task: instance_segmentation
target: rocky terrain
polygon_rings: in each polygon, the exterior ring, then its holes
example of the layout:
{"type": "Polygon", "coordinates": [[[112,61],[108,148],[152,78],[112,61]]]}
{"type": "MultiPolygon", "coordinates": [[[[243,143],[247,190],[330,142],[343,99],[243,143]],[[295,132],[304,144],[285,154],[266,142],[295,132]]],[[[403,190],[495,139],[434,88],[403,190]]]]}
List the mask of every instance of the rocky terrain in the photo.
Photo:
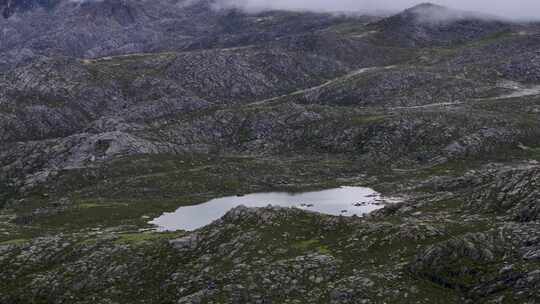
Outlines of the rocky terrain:
{"type": "Polygon", "coordinates": [[[0,303],[540,303],[540,58],[540,24],[513,23],[425,3],[389,17],[271,11],[252,13],[221,7],[216,1],[135,0],[72,1],[68,0],[0,0],[0,233],[0,303]],[[278,190],[297,192],[345,185],[365,186],[403,199],[363,218],[338,217],[285,208],[235,208],[213,223],[197,231],[157,232],[147,223],[159,214],[221,196],[278,190]]]}

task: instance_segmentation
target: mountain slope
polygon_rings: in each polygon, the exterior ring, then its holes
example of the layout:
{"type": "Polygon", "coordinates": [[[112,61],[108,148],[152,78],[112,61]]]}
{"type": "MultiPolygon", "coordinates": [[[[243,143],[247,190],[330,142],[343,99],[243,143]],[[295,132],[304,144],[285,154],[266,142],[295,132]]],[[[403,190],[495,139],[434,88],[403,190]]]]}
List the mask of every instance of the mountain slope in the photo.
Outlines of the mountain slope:
{"type": "Polygon", "coordinates": [[[143,53],[243,46],[260,43],[288,35],[316,31],[337,23],[344,18],[320,14],[303,14],[291,13],[248,15],[239,11],[213,9],[213,3],[205,0],[195,1],[166,0],[162,1],[136,0],[127,1],[117,0],[89,1],[76,1],[62,0],[53,2],[11,1],[3,5],[9,12],[9,18],[0,18],[0,25],[4,33],[0,38],[0,52],[3,58],[0,67],[5,68],[37,56],[56,56],[61,55],[82,58],[94,58],[120,54],[143,53]]]}

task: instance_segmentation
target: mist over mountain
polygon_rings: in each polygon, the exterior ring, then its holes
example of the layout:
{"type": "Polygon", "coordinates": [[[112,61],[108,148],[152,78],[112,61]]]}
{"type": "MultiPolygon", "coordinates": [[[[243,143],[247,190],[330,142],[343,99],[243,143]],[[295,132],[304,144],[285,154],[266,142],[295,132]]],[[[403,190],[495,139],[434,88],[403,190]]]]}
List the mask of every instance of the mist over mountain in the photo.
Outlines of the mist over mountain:
{"type": "MultiPolygon", "coordinates": [[[[267,9],[300,10],[334,12],[338,11],[347,12],[386,12],[391,11],[395,12],[421,3],[421,1],[415,0],[338,0],[334,1],[324,0],[247,0],[220,0],[219,3],[224,7],[230,6],[239,7],[251,11],[258,11],[267,9]]],[[[500,0],[437,0],[432,3],[451,7],[457,9],[474,11],[486,14],[497,15],[505,18],[516,19],[540,19],[540,2],[533,0],[518,0],[514,1],[500,0]]]]}
{"type": "MultiPolygon", "coordinates": [[[[418,0],[337,0],[333,1],[325,0],[241,0],[212,0],[212,5],[215,9],[232,8],[239,8],[249,12],[259,12],[269,10],[286,10],[320,12],[342,12],[346,13],[391,14],[422,3],[418,0]]],[[[519,20],[540,20],[540,2],[533,0],[518,0],[514,1],[500,0],[474,0],[470,1],[462,0],[436,0],[432,3],[464,11],[470,11],[501,18],[519,20]]],[[[82,4],[90,2],[101,2],[105,0],[0,0],[0,6],[5,8],[2,13],[6,17],[18,8],[45,7],[49,8],[63,1],[82,4]]],[[[178,7],[194,5],[198,2],[209,2],[205,0],[164,0],[163,2],[173,3],[178,7]]]]}

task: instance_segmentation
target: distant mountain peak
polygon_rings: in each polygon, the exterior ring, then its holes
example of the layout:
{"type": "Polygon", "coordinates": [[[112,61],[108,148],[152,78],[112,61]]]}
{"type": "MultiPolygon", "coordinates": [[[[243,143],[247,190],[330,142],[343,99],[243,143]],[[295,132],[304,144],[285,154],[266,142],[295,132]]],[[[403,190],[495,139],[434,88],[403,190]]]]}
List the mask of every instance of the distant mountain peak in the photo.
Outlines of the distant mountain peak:
{"type": "Polygon", "coordinates": [[[449,9],[447,7],[432,3],[428,2],[424,2],[424,3],[419,4],[408,9],[409,10],[411,11],[429,9],[438,9],[445,10],[449,9]]]}
{"type": "Polygon", "coordinates": [[[484,38],[494,34],[501,33],[509,30],[509,24],[501,21],[495,17],[473,12],[459,10],[431,3],[422,3],[376,23],[373,27],[380,33],[379,37],[383,40],[404,46],[448,46],[484,38]]]}
{"type": "Polygon", "coordinates": [[[424,23],[436,23],[452,21],[463,19],[475,19],[481,15],[475,13],[458,10],[443,6],[431,3],[422,3],[406,10],[397,15],[403,18],[413,20],[417,22],[424,23]]]}

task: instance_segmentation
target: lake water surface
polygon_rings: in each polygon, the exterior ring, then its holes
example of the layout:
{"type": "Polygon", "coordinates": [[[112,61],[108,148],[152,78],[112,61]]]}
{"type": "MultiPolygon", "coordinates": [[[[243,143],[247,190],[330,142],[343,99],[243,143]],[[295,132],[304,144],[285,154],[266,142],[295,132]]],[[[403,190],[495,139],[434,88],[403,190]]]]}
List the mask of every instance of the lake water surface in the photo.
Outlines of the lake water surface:
{"type": "Polygon", "coordinates": [[[265,207],[269,205],[287,207],[293,207],[331,215],[353,216],[354,215],[361,216],[383,207],[388,203],[395,202],[395,199],[385,198],[372,189],[363,187],[341,187],[338,188],[320,191],[297,193],[276,192],[256,193],[243,196],[233,196],[214,199],[200,205],[182,207],[171,213],[166,213],[150,222],[160,231],[193,230],[203,227],[220,218],[233,208],[242,205],[248,207],[265,207]]]}

